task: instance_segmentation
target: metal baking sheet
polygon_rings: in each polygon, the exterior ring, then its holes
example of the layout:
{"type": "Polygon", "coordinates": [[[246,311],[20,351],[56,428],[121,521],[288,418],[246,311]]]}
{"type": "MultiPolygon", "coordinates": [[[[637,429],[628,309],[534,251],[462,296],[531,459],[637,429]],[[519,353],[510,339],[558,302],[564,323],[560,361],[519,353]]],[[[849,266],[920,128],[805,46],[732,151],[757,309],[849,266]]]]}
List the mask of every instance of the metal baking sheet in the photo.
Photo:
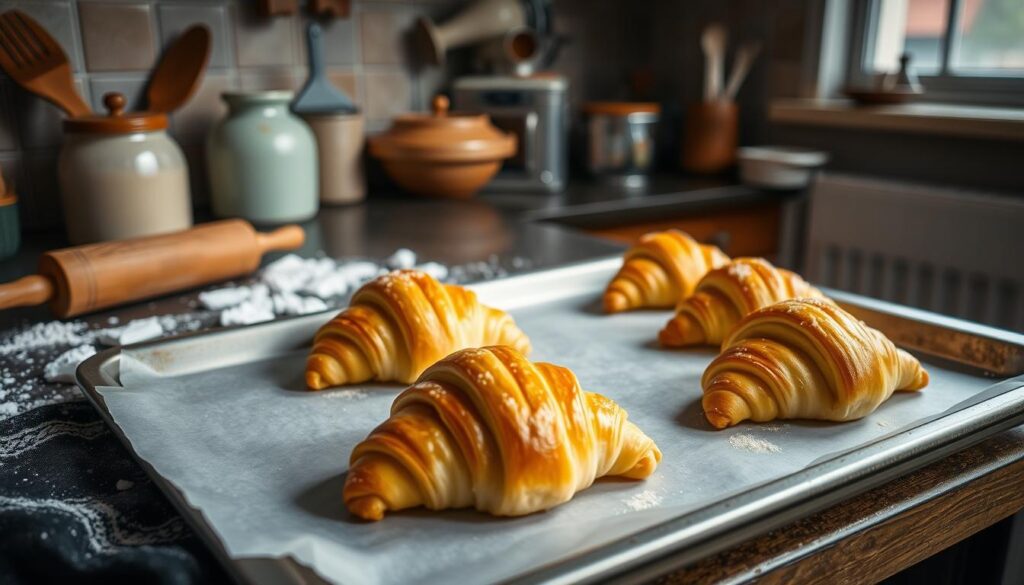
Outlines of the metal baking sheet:
{"type": "Polygon", "coordinates": [[[699,377],[715,353],[710,350],[666,351],[653,341],[670,312],[652,311],[605,316],[599,312],[598,295],[620,261],[611,259],[475,285],[482,301],[510,310],[535,345],[532,358],[572,367],[585,389],[606,394],[629,411],[631,418],[658,443],[665,456],[656,473],[645,482],[602,480],[557,509],[520,518],[499,519],[469,510],[435,513],[419,510],[394,514],[375,524],[356,522],[345,513],[340,497],[349,452],[386,414],[400,386],[376,384],[309,394],[301,386],[304,359],[313,331],[330,316],[325,314],[148,344],[101,354],[79,368],[80,383],[106,419],[217,552],[246,579],[266,583],[270,559],[282,559],[272,580],[298,582],[319,579],[346,583],[543,581],[572,582],[609,577],[632,578],[694,559],[835,502],[1024,421],[1024,378],[1009,378],[1024,347],[1024,337],[834,291],[839,302],[914,349],[939,355],[937,362],[923,354],[932,382],[922,393],[898,393],[867,418],[844,424],[786,421],[713,431],[701,415],[699,377]]]}

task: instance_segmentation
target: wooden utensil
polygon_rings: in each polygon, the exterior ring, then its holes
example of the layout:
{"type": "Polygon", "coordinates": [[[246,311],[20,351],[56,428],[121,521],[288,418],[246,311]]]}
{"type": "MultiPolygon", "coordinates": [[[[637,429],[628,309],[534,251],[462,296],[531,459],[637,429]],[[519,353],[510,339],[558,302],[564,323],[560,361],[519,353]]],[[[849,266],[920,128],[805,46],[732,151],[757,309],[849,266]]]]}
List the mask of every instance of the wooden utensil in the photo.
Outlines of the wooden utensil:
{"type": "Polygon", "coordinates": [[[323,34],[319,23],[313,22],[307,26],[307,43],[309,63],[309,77],[291,108],[293,112],[300,114],[331,113],[341,113],[350,114],[356,112],[356,108],[349,97],[335,87],[326,76],[323,53],[323,34]]]}
{"type": "Polygon", "coordinates": [[[713,101],[721,98],[724,73],[724,56],[727,39],[727,32],[721,24],[711,24],[704,31],[701,38],[702,47],[705,57],[705,101],[713,101]]]}
{"type": "Polygon", "coordinates": [[[0,15],[0,65],[14,81],[27,90],[58,106],[72,117],[85,116],[92,113],[91,109],[82,99],[75,89],[72,75],[67,56],[57,42],[36,21],[20,10],[10,10],[0,15]]]}
{"type": "Polygon", "coordinates": [[[211,36],[208,28],[201,24],[190,27],[165,51],[152,75],[147,92],[148,109],[155,112],[169,113],[182,106],[196,91],[210,57],[211,45],[211,36]]]}
{"type": "Polygon", "coordinates": [[[740,47],[735,58],[726,87],[723,98],[728,101],[734,100],[754,61],[760,51],[760,43],[755,41],[746,43],[740,47]]]}
{"type": "Polygon", "coordinates": [[[295,249],[303,245],[304,230],[296,225],[285,226],[268,233],[257,233],[249,222],[241,220],[224,220],[203,225],[177,233],[80,246],[47,252],[40,257],[38,273],[0,286],[0,309],[40,304],[49,301],[52,312],[59,317],[64,318],[239,276],[252,272],[258,267],[263,254],[270,251],[295,249]]]}

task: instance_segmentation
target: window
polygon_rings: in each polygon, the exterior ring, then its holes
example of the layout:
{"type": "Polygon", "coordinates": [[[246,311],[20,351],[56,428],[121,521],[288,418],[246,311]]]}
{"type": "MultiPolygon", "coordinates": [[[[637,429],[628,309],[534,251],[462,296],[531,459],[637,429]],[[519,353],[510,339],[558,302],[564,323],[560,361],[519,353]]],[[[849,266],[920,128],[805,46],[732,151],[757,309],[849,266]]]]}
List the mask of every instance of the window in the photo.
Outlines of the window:
{"type": "Polygon", "coordinates": [[[873,0],[856,3],[849,75],[850,85],[872,87],[881,74],[898,71],[900,56],[905,53],[911,55],[911,66],[926,90],[924,100],[1003,104],[1024,104],[1024,0],[873,0]]]}

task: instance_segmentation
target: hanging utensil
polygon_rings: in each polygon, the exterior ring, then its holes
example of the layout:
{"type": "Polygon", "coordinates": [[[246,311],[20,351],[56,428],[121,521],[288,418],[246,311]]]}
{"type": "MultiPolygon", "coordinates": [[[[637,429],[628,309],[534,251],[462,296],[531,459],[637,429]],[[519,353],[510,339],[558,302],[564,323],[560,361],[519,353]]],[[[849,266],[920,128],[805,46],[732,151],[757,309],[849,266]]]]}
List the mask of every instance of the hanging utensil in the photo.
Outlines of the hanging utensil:
{"type": "Polygon", "coordinates": [[[172,112],[182,106],[194,93],[197,89],[209,59],[211,48],[211,36],[208,28],[201,24],[190,27],[173,43],[166,49],[152,75],[147,92],[147,103],[149,111],[164,113],[172,112]]]}
{"type": "Polygon", "coordinates": [[[705,58],[705,74],[704,99],[709,102],[720,99],[722,95],[724,60],[724,56],[727,39],[727,32],[721,24],[711,24],[703,32],[701,42],[705,58]]]}
{"type": "Polygon", "coordinates": [[[733,101],[737,94],[761,48],[761,43],[754,41],[743,44],[737,52],[725,91],[723,98],[728,101],[733,101]]]}
{"type": "Polygon", "coordinates": [[[72,74],[67,56],[53,37],[36,21],[20,10],[10,10],[0,15],[0,67],[20,86],[56,105],[72,117],[87,116],[93,112],[76,91],[72,74]]]}
{"type": "Polygon", "coordinates": [[[326,76],[323,55],[322,29],[318,23],[312,22],[307,28],[307,37],[309,64],[309,77],[298,97],[292,104],[292,111],[301,114],[324,113],[355,113],[357,109],[349,97],[335,87],[326,76]]]}

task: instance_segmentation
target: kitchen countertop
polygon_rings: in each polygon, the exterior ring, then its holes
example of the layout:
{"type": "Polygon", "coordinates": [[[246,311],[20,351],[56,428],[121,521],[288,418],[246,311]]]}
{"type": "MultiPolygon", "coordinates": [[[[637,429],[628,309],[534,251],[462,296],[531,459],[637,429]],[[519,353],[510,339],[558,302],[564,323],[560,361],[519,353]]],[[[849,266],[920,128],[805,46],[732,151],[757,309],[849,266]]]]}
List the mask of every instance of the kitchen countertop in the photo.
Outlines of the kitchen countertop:
{"type": "MultiPolygon", "coordinates": [[[[0,465],[6,465],[7,479],[0,479],[0,550],[11,551],[0,562],[0,580],[4,580],[4,561],[26,574],[44,578],[60,575],[115,574],[129,565],[139,578],[174,575],[184,583],[222,580],[220,570],[145,474],[72,387],[40,383],[26,402],[44,405],[0,422],[0,465]],[[63,534],[64,541],[47,537],[58,533],[69,515],[84,526],[89,539],[63,534]],[[106,543],[94,544],[102,530],[106,543]]],[[[609,220],[627,222],[724,206],[748,205],[776,200],[778,195],[721,183],[658,179],[639,194],[580,182],[558,196],[490,194],[465,202],[373,196],[363,204],[325,209],[306,225],[307,243],[298,254],[383,259],[402,246],[415,250],[421,259],[454,265],[488,260],[512,271],[550,267],[621,253],[620,245],[592,238],[570,227],[609,220]]],[[[991,493],[994,485],[1019,485],[1024,478],[1024,431],[1014,430],[789,527],[755,539],[666,578],[671,582],[709,582],[755,575],[806,578],[808,570],[838,562],[840,545],[885,561],[884,567],[865,573],[854,564],[849,569],[862,578],[880,579],[1008,515],[1024,505],[1024,496],[991,493]],[[990,498],[996,504],[958,524],[944,521],[950,495],[990,498]],[[936,524],[910,554],[894,543],[881,548],[870,543],[891,533],[894,526],[911,526],[936,524]]],[[[187,311],[194,291],[90,316],[90,323],[105,323],[112,315],[124,321],[148,315],[187,311]]],[[[61,235],[30,235],[17,257],[0,262],[0,282],[32,272],[38,252],[63,245],[61,235]]],[[[0,312],[0,339],[15,324],[51,319],[42,308],[0,312]]],[[[41,352],[35,364],[18,363],[0,355],[0,369],[38,370],[48,356],[41,352]]]]}

